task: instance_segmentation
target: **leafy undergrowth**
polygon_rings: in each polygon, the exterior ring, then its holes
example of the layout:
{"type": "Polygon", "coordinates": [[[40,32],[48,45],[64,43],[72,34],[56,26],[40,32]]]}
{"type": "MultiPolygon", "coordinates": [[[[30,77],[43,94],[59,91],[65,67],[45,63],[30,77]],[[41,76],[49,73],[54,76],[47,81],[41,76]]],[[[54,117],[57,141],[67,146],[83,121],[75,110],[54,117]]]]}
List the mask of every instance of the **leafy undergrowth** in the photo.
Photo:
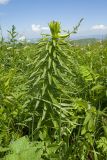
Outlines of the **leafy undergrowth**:
{"type": "Polygon", "coordinates": [[[12,30],[8,31],[10,38],[9,43],[5,42],[1,34],[0,47],[0,122],[1,120],[0,129],[0,158],[4,160],[96,160],[107,159],[107,41],[94,43],[96,44],[85,46],[77,46],[69,40],[69,36],[74,32],[76,32],[81,22],[75,27],[73,32],[68,32],[62,36],[61,31],[60,24],[54,21],[49,24],[51,35],[44,35],[37,43],[33,44],[25,42],[21,43],[18,43],[17,38],[17,33],[15,28],[13,25],[12,30]]]}

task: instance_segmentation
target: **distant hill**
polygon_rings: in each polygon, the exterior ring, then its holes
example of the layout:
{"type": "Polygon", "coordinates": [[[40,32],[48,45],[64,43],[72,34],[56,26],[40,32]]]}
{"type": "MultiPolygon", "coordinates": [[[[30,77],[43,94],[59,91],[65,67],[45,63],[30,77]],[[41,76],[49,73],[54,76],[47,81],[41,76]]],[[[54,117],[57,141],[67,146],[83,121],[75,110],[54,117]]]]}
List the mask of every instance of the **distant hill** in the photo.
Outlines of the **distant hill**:
{"type": "Polygon", "coordinates": [[[97,38],[86,38],[84,39],[73,40],[73,43],[77,45],[86,45],[95,43],[100,40],[96,39],[97,38]]]}
{"type": "MultiPolygon", "coordinates": [[[[76,44],[79,45],[83,45],[92,44],[97,42],[101,40],[106,40],[107,38],[107,34],[103,34],[105,35],[91,35],[83,36],[71,37],[71,41],[76,44]]],[[[39,37],[35,38],[30,38],[30,42],[33,43],[34,43],[40,40],[41,38],[42,37],[39,37]]]]}

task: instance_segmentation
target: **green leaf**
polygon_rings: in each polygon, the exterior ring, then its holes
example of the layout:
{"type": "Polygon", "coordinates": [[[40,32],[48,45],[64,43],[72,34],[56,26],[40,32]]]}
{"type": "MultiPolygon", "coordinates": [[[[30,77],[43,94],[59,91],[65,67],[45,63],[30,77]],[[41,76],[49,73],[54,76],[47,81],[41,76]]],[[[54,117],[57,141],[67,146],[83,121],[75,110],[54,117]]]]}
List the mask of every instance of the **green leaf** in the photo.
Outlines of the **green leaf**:
{"type": "Polygon", "coordinates": [[[57,75],[57,71],[56,64],[53,60],[53,63],[52,63],[55,75],[57,75]]]}
{"type": "Polygon", "coordinates": [[[46,84],[43,84],[42,91],[42,96],[45,94],[47,86],[46,84]]]}
{"type": "Polygon", "coordinates": [[[41,126],[42,122],[42,117],[40,117],[38,122],[37,124],[37,128],[38,130],[41,126]]]}
{"type": "Polygon", "coordinates": [[[0,146],[0,153],[3,152],[9,151],[9,148],[4,147],[0,146]]]}
{"type": "Polygon", "coordinates": [[[53,41],[53,45],[55,48],[56,44],[56,41],[54,39],[53,41]]]}
{"type": "Polygon", "coordinates": [[[56,85],[57,89],[61,89],[61,87],[58,81],[55,77],[52,77],[54,84],[56,85]]]}
{"type": "Polygon", "coordinates": [[[45,78],[47,70],[47,69],[48,68],[44,67],[42,76],[41,77],[41,78],[45,78]]]}
{"type": "Polygon", "coordinates": [[[107,156],[107,138],[105,137],[101,137],[97,142],[97,148],[103,149],[102,150],[104,154],[105,152],[107,156]]]}
{"type": "Polygon", "coordinates": [[[93,117],[90,117],[90,119],[88,125],[88,129],[90,132],[94,132],[95,130],[95,125],[93,117]]]}
{"type": "Polygon", "coordinates": [[[45,128],[44,128],[43,132],[41,131],[40,130],[39,137],[42,141],[46,140],[47,136],[47,132],[45,128]]]}
{"type": "Polygon", "coordinates": [[[81,135],[84,135],[87,131],[85,127],[83,126],[81,133],[81,135]]]}
{"type": "Polygon", "coordinates": [[[98,158],[97,154],[100,154],[94,150],[94,160],[98,160],[98,158]]]}
{"type": "Polygon", "coordinates": [[[55,51],[54,49],[53,54],[54,59],[56,59],[57,55],[56,50],[55,51]]]}
{"type": "Polygon", "coordinates": [[[49,56],[48,63],[48,69],[50,69],[52,60],[49,56]]]}
{"type": "Polygon", "coordinates": [[[44,120],[47,112],[47,108],[45,103],[44,105],[42,117],[42,122],[44,120]]]}
{"type": "Polygon", "coordinates": [[[52,83],[52,77],[48,71],[48,79],[50,86],[52,83]]]}
{"type": "Polygon", "coordinates": [[[33,87],[35,87],[41,79],[40,75],[34,83],[33,82],[33,87]]]}
{"type": "Polygon", "coordinates": [[[52,46],[49,46],[49,53],[53,52],[52,51],[52,46]]]}
{"type": "Polygon", "coordinates": [[[50,49],[49,48],[49,41],[46,46],[46,50],[50,49]]]}
{"type": "Polygon", "coordinates": [[[48,55],[48,52],[44,58],[43,58],[38,62],[37,60],[35,61],[37,65],[35,66],[36,70],[43,62],[45,62],[46,59],[48,55]]]}
{"type": "Polygon", "coordinates": [[[103,91],[105,88],[103,85],[97,84],[99,85],[97,85],[93,87],[92,87],[91,91],[95,91],[99,93],[103,91]]]}
{"type": "Polygon", "coordinates": [[[61,59],[57,54],[57,58],[59,62],[59,63],[63,68],[64,66],[63,61],[61,59]]]}
{"type": "Polygon", "coordinates": [[[56,144],[52,144],[48,146],[47,151],[48,155],[52,155],[58,150],[59,146],[59,145],[55,143],[56,144]]]}
{"type": "Polygon", "coordinates": [[[55,99],[51,92],[48,90],[48,93],[51,99],[54,104],[59,104],[57,100],[58,99],[55,99]]]}
{"type": "Polygon", "coordinates": [[[88,67],[86,66],[80,66],[80,72],[85,80],[86,81],[92,81],[93,80],[92,73],[88,67]]]}
{"type": "Polygon", "coordinates": [[[50,114],[52,121],[53,124],[55,129],[58,130],[59,128],[59,126],[58,121],[56,121],[53,114],[51,112],[50,114]]]}

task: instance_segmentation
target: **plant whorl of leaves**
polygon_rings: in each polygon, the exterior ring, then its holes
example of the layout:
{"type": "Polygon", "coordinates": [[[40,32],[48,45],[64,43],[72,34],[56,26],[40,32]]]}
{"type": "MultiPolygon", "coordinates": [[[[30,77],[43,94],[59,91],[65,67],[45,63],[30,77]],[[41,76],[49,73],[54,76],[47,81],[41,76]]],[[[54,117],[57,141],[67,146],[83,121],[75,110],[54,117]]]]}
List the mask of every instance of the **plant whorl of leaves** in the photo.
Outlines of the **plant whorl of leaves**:
{"type": "Polygon", "coordinates": [[[38,128],[40,127],[42,122],[47,121],[47,125],[50,125],[51,127],[57,127],[58,129],[59,124],[60,112],[61,112],[63,116],[66,115],[70,116],[69,111],[68,113],[67,107],[63,106],[62,108],[61,103],[61,98],[65,96],[65,97],[69,96],[67,94],[66,86],[68,86],[68,76],[72,75],[72,71],[69,68],[70,63],[71,51],[70,51],[72,46],[71,45],[66,39],[70,35],[65,35],[61,36],[60,33],[61,27],[60,29],[60,24],[59,22],[51,21],[49,25],[51,33],[51,35],[44,35],[44,37],[40,40],[36,46],[36,54],[34,58],[34,62],[31,65],[31,72],[29,80],[29,92],[32,96],[30,104],[35,108],[30,107],[37,114],[34,119],[34,122],[37,124],[38,128]],[[55,126],[55,122],[57,125],[55,126]]]}

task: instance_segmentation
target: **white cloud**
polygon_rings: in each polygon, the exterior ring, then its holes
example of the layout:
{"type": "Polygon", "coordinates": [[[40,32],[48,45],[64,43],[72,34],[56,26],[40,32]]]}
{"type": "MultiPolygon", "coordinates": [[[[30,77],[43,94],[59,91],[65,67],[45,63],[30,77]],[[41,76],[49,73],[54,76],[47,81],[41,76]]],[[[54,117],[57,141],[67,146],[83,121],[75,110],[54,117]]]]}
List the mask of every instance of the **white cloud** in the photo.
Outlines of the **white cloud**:
{"type": "Polygon", "coordinates": [[[49,30],[49,27],[41,27],[41,30],[49,30]]]}
{"type": "Polygon", "coordinates": [[[36,32],[40,32],[41,30],[41,29],[40,25],[38,25],[32,24],[32,31],[36,32]]]}
{"type": "Polygon", "coordinates": [[[21,38],[20,36],[18,40],[22,42],[26,40],[26,37],[25,36],[21,36],[21,38]]]}
{"type": "Polygon", "coordinates": [[[91,30],[92,29],[93,30],[106,30],[107,28],[107,26],[103,25],[104,24],[101,24],[97,25],[92,26],[91,30]]]}
{"type": "Polygon", "coordinates": [[[0,5],[2,5],[6,4],[11,0],[0,0],[0,5]]]}
{"type": "Polygon", "coordinates": [[[47,27],[43,27],[40,25],[38,25],[32,24],[32,30],[33,32],[37,32],[46,31],[50,29],[47,27]]]}

